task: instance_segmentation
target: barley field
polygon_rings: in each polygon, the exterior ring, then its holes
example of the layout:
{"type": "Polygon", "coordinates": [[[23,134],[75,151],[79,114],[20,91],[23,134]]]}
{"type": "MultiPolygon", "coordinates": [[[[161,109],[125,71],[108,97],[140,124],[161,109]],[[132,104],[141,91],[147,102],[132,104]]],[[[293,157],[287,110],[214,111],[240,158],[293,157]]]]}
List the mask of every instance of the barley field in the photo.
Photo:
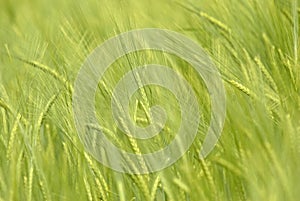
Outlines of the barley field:
{"type": "MultiPolygon", "coordinates": [[[[300,199],[300,105],[299,24],[300,2],[296,0],[194,0],[183,1],[163,0],[86,0],[51,0],[0,0],[0,201],[76,201],[115,201],[296,201],[300,199]],[[95,95],[95,113],[100,126],[92,129],[99,129],[119,148],[134,154],[150,153],[167,145],[171,142],[180,126],[182,116],[175,96],[167,89],[157,86],[148,85],[135,92],[129,102],[129,116],[138,126],[145,127],[151,123],[149,107],[159,105],[166,110],[167,120],[159,135],[147,140],[136,139],[124,135],[112,118],[111,97],[118,80],[137,66],[153,63],[168,66],[180,73],[190,85],[195,93],[201,113],[196,136],[192,144],[182,157],[173,164],[163,169],[143,174],[133,174],[116,171],[102,164],[87,151],[76,130],[72,105],[75,81],[78,73],[88,55],[106,40],[126,31],[146,28],[166,29],[180,33],[200,45],[219,71],[226,93],[226,115],[221,136],[213,150],[204,159],[198,156],[211,120],[211,106],[210,95],[204,82],[189,63],[174,55],[159,51],[146,50],[130,53],[120,58],[110,66],[99,83],[95,95]]],[[[147,163],[141,159],[137,167],[147,169],[147,163]]],[[[106,151],[106,157],[113,157],[106,151]]],[[[114,52],[105,52],[109,55],[114,52]]]]}

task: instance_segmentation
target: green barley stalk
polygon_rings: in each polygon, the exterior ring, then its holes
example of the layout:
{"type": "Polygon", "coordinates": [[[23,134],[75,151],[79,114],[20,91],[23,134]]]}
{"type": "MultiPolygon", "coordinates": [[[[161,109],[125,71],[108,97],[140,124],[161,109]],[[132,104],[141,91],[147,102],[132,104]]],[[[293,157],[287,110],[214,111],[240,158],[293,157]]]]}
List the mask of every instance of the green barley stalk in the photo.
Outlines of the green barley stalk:
{"type": "Polygon", "coordinates": [[[54,70],[48,66],[43,64],[36,61],[32,61],[19,58],[19,60],[29,65],[42,71],[47,74],[48,74],[60,82],[67,88],[71,95],[72,93],[73,95],[73,87],[69,81],[64,77],[54,70]]]}
{"type": "MultiPolygon", "coordinates": [[[[143,154],[138,146],[137,142],[134,138],[130,137],[128,137],[128,139],[130,143],[135,154],[139,155],[143,154]]],[[[109,94],[112,94],[112,97],[117,104],[117,106],[119,110],[123,108],[122,107],[119,103],[119,102],[113,94],[111,90],[109,89],[105,83],[106,82],[101,82],[102,86],[103,86],[105,91],[109,94]]],[[[145,163],[145,162],[142,157],[139,157],[139,163],[142,167],[145,172],[146,172],[148,168],[147,167],[145,163]]],[[[122,123],[123,128],[125,128],[125,132],[128,133],[129,133],[129,130],[125,123],[123,119],[120,119],[121,125],[122,123]]],[[[146,98],[148,97],[143,97],[146,98]]]]}
{"type": "Polygon", "coordinates": [[[250,89],[238,82],[234,80],[228,80],[229,83],[241,91],[247,95],[251,97],[256,98],[256,96],[250,89]]]}
{"type": "Polygon", "coordinates": [[[33,178],[33,174],[34,170],[32,165],[29,170],[28,177],[28,183],[27,187],[28,193],[27,192],[28,198],[27,196],[28,201],[31,201],[32,199],[32,192],[33,178]]]}
{"type": "Polygon", "coordinates": [[[21,116],[22,115],[18,114],[14,122],[13,126],[11,130],[9,139],[7,147],[6,156],[7,160],[12,160],[12,154],[15,144],[15,140],[17,133],[18,124],[21,118],[21,116]]]}
{"type": "Polygon", "coordinates": [[[87,182],[86,175],[83,179],[85,188],[87,193],[88,201],[93,201],[92,193],[91,192],[91,188],[88,181],[87,182]]]}
{"type": "Polygon", "coordinates": [[[291,79],[292,81],[292,83],[296,83],[296,78],[295,80],[294,73],[292,67],[292,66],[289,59],[287,59],[283,52],[279,47],[277,50],[277,51],[282,62],[283,62],[284,66],[288,71],[291,79]]]}
{"type": "Polygon", "coordinates": [[[107,197],[107,193],[109,192],[108,188],[109,189],[106,181],[98,168],[94,165],[93,161],[87,153],[84,153],[84,156],[89,165],[90,168],[92,172],[95,176],[95,178],[94,178],[99,191],[103,200],[108,200],[107,197]]]}
{"type": "Polygon", "coordinates": [[[212,191],[211,193],[213,198],[215,199],[213,200],[218,200],[218,196],[216,187],[212,174],[210,170],[210,168],[205,160],[206,159],[198,159],[198,160],[200,163],[203,169],[205,177],[206,178],[210,188],[212,191]]]}
{"type": "Polygon", "coordinates": [[[152,186],[152,189],[150,195],[151,195],[151,199],[149,200],[154,201],[155,201],[156,194],[159,184],[161,181],[160,177],[158,176],[157,176],[152,186]]]}
{"type": "Polygon", "coordinates": [[[232,32],[230,28],[227,25],[213,17],[202,11],[198,14],[202,17],[206,19],[213,25],[214,25],[226,33],[230,35],[231,35],[231,31],[232,32]]]}
{"type": "Polygon", "coordinates": [[[255,57],[254,60],[259,68],[262,72],[266,78],[268,82],[269,82],[271,86],[275,91],[276,92],[278,92],[278,89],[276,84],[271,75],[268,71],[264,65],[258,57],[255,57]]]}

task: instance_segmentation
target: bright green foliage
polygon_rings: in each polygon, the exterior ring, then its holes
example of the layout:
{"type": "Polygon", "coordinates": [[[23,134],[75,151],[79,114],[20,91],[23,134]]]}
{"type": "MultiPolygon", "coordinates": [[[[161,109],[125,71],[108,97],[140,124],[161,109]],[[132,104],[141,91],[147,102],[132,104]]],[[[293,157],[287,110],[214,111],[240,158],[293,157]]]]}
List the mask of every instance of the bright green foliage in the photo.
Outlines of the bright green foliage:
{"type": "Polygon", "coordinates": [[[201,1],[143,0],[138,1],[128,0],[75,1],[1,0],[0,7],[0,201],[43,200],[98,200],[111,201],[149,200],[234,201],[297,201],[300,196],[300,82],[298,15],[300,11],[300,4],[293,0],[205,0],[201,1]],[[179,71],[193,87],[199,99],[202,116],[198,137],[188,152],[172,166],[159,172],[146,175],[136,175],[122,174],[103,166],[85,151],[77,135],[72,116],[72,86],[83,61],[92,50],[108,38],[132,29],[149,27],[164,28],[179,32],[191,38],[204,48],[220,70],[226,90],[227,100],[227,115],[221,139],[211,154],[204,160],[198,159],[201,143],[209,125],[210,117],[210,107],[209,96],[201,79],[188,64],[175,56],[153,51],[145,51],[134,53],[120,59],[111,66],[101,82],[95,98],[98,118],[104,132],[114,143],[122,148],[136,153],[153,151],[165,146],[169,143],[180,123],[180,112],[171,110],[177,103],[175,98],[167,90],[154,86],[145,87],[131,98],[131,118],[141,126],[149,124],[148,107],[155,104],[159,104],[166,109],[169,118],[165,128],[159,136],[145,141],[126,138],[112,121],[110,103],[112,90],[120,78],[133,67],[149,63],[157,63],[169,66],[179,71]]]}

